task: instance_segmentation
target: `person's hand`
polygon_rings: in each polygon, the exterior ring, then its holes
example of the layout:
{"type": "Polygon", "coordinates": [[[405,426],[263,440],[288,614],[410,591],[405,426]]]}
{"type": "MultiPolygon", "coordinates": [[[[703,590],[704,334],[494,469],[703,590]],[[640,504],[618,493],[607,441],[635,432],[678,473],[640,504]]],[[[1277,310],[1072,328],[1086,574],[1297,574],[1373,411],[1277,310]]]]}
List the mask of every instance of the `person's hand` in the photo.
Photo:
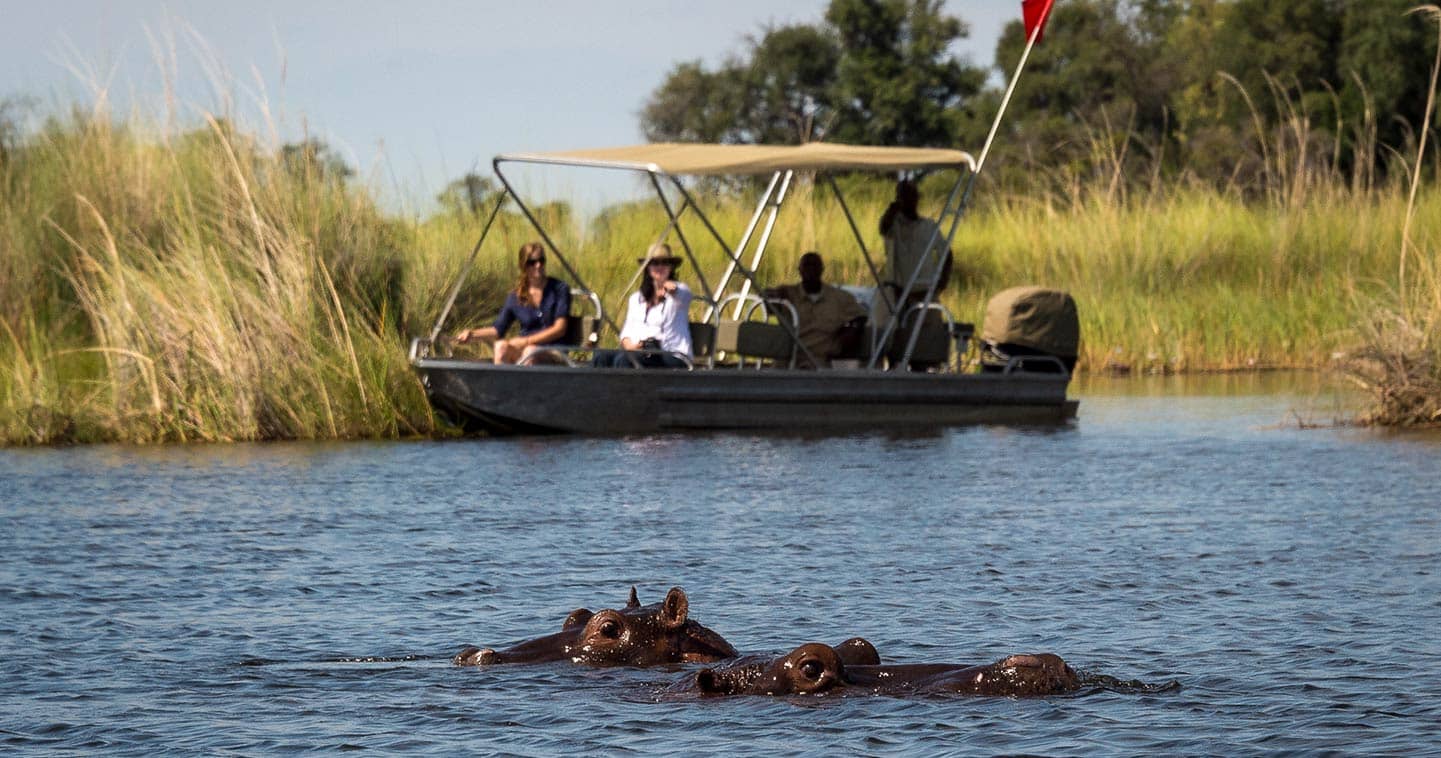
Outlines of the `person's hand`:
{"type": "Polygon", "coordinates": [[[472,330],[466,329],[468,330],[462,330],[456,333],[454,340],[455,344],[467,344],[470,340],[472,330]]]}
{"type": "Polygon", "coordinates": [[[676,281],[672,280],[668,280],[661,285],[663,291],[668,294],[676,291],[678,285],[676,281]]]}

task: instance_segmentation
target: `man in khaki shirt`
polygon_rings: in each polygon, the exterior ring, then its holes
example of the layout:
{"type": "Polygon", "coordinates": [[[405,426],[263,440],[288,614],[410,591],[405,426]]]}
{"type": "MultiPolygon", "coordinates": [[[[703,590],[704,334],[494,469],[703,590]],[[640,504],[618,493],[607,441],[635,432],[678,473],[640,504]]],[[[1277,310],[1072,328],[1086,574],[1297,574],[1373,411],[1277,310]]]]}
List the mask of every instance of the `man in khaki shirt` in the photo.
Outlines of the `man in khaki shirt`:
{"type": "MultiPolygon", "coordinates": [[[[798,318],[798,335],[802,344],[822,367],[829,367],[831,359],[855,348],[868,312],[852,295],[837,287],[823,283],[824,262],[817,252],[807,252],[801,257],[798,267],[801,282],[766,290],[767,297],[787,300],[795,307],[798,318]]],[[[798,357],[798,365],[805,368],[815,368],[802,350],[798,357]]]]}

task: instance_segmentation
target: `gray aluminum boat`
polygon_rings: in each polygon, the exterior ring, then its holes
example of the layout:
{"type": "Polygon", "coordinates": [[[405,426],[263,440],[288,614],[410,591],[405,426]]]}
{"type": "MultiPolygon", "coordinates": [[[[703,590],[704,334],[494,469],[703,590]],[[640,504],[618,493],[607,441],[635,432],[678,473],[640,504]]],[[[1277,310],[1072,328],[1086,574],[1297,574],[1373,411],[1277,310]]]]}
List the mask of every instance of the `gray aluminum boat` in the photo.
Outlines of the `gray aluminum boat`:
{"type": "Polygon", "coordinates": [[[973,331],[935,302],[942,267],[918,265],[895,296],[879,285],[881,276],[834,178],[836,172],[954,171],[957,177],[940,213],[930,255],[947,256],[976,173],[976,162],[968,153],[944,149],[855,146],[813,143],[799,146],[657,144],[598,150],[497,156],[492,164],[505,192],[493,208],[470,258],[472,264],[503,204],[513,201],[569,276],[575,302],[590,303],[592,314],[571,314],[564,344],[546,348],[546,364],[508,365],[453,357],[442,334],[464,277],[458,278],[429,336],[412,340],[410,359],[436,409],[466,428],[494,433],[557,432],[623,434],[672,430],[765,429],[784,431],[930,428],[979,423],[1059,423],[1075,417],[1077,402],[1066,398],[1075,345],[1068,356],[1014,345],[1019,355],[991,346],[985,372],[969,359],[973,331]],[[510,163],[555,165],[637,172],[648,178],[670,222],[660,237],[674,239],[700,279],[691,316],[695,356],[684,356],[685,370],[594,368],[587,358],[619,328],[517,192],[503,169],[510,163]],[[832,190],[878,287],[893,313],[869,329],[861,357],[842,368],[803,370],[794,366],[816,363],[797,337],[796,320],[783,301],[764,300],[755,274],[794,177],[803,171],[832,190]],[[726,241],[696,203],[686,180],[727,176],[770,177],[748,225],[736,243],[726,241]],[[724,270],[711,286],[698,262],[697,247],[703,242],[724,252],[724,270]],[[696,240],[681,232],[683,219],[705,230],[696,240]]]}

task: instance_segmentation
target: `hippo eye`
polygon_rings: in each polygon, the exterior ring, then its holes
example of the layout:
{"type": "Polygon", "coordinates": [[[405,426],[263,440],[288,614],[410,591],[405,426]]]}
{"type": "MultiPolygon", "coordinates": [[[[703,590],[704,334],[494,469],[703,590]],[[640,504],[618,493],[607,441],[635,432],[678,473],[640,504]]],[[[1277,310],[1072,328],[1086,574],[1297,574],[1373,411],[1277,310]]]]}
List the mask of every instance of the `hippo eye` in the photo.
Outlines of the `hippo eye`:
{"type": "Polygon", "coordinates": [[[599,635],[612,639],[616,639],[620,637],[621,633],[621,627],[619,623],[613,620],[608,620],[601,623],[598,628],[599,635]]]}
{"type": "Polygon", "coordinates": [[[799,666],[802,673],[807,679],[814,680],[818,680],[824,672],[824,666],[820,661],[813,659],[808,659],[799,666]]]}

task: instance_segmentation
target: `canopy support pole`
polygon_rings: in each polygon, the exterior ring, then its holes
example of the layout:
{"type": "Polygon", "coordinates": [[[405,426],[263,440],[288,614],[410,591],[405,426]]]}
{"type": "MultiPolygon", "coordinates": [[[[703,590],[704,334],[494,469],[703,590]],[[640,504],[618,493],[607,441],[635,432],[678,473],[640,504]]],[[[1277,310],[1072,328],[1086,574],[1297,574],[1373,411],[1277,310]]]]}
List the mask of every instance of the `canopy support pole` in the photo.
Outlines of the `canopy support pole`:
{"type": "MultiPolygon", "coordinates": [[[[702,289],[709,297],[710,287],[704,276],[703,270],[694,251],[679,224],[679,214],[673,210],[670,203],[665,194],[656,174],[648,173],[659,199],[672,222],[672,227],[688,259],[695,270],[702,289]]],[[[691,197],[682,190],[682,200],[681,213],[688,206],[694,206],[691,197]]],[[[697,215],[704,220],[705,216],[696,205],[697,215]]]]}
{"type": "MultiPolygon", "coordinates": [[[[753,272],[757,270],[763,258],[781,206],[784,202],[788,189],[795,173],[789,170],[784,172],[784,177],[774,202],[769,204],[769,213],[764,230],[753,254],[750,269],[753,272]]],[[[742,284],[740,292],[741,297],[737,301],[735,312],[733,318],[739,319],[742,311],[744,298],[749,294],[752,283],[751,279],[746,279],[742,284]]],[[[738,255],[744,247],[737,250],[738,255]]]]}
{"type": "MultiPolygon", "coordinates": [[[[742,251],[749,246],[750,240],[771,197],[781,176],[781,172],[775,172],[756,207],[737,247],[737,251],[742,251]]],[[[724,292],[733,276],[736,269],[736,263],[733,259],[728,265],[715,291],[712,295],[712,302],[708,306],[703,320],[709,322],[713,316],[717,303],[722,299],[724,292]]]]}
{"type": "Polygon", "coordinates": [[[473,265],[477,255],[488,235],[491,226],[508,196],[508,192],[501,194],[488,217],[467,261],[457,277],[443,308],[432,328],[429,337],[429,341],[432,345],[438,338],[458,296],[460,290],[473,265]]]}
{"type": "MultiPolygon", "coordinates": [[[[523,202],[501,170],[499,165],[502,161],[498,158],[493,161],[493,170],[519,208],[546,245],[554,254],[573,281],[583,289],[589,290],[579,275],[571,265],[550,236],[539,222],[527,205],[523,202]]],[[[619,334],[619,328],[609,314],[602,309],[601,316],[607,326],[619,334]]]]}
{"type": "MultiPolygon", "coordinates": [[[[756,284],[755,272],[743,265],[738,254],[732,251],[704,213],[697,208],[697,215],[716,241],[731,259],[735,267],[750,284],[756,284]]],[[[780,317],[777,320],[797,347],[813,365],[819,365],[814,356],[799,339],[797,324],[790,324],[780,317]]],[[[684,198],[694,203],[689,193],[675,176],[669,177],[684,198]]],[[[764,251],[767,240],[763,237],[758,246],[757,255],[761,255],[764,251]]],[[[656,174],[652,173],[652,179],[655,180],[656,174]]],[[[662,203],[666,200],[662,194],[662,203]]],[[[778,201],[775,211],[779,208],[778,201]]],[[[666,209],[669,213],[669,204],[666,209]]]]}

